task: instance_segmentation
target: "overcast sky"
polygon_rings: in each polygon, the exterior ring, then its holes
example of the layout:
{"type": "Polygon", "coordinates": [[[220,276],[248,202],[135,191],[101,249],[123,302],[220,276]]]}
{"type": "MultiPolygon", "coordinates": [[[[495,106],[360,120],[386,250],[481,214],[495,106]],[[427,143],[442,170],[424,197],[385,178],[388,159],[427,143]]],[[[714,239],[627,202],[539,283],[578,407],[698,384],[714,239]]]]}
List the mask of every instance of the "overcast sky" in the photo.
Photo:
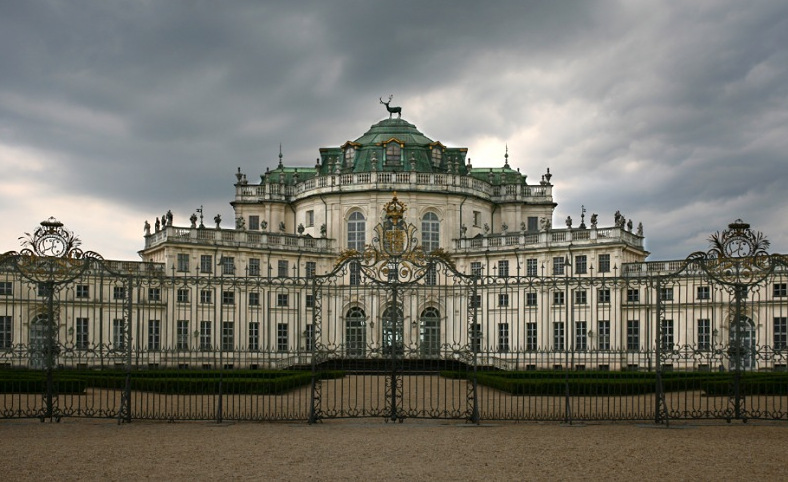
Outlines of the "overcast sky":
{"type": "Polygon", "coordinates": [[[18,238],[52,215],[80,236],[84,247],[115,259],[137,259],[143,244],[143,224],[171,209],[179,226],[202,204],[209,219],[220,212],[230,227],[237,166],[252,180],[277,162],[281,142],[286,165],[313,166],[320,147],[337,146],[354,139],[387,115],[377,98],[392,93],[405,118],[431,138],[451,147],[467,147],[474,167],[501,166],[507,143],[510,163],[536,184],[548,166],[553,176],[557,228],[569,214],[579,223],[581,206],[598,215],[600,225],[612,225],[615,210],[644,225],[650,260],[679,259],[708,247],[707,237],[739,217],[767,235],[775,252],[788,252],[788,5],[787,1],[509,1],[248,1],[0,1],[0,251],[19,250],[18,238]]]}

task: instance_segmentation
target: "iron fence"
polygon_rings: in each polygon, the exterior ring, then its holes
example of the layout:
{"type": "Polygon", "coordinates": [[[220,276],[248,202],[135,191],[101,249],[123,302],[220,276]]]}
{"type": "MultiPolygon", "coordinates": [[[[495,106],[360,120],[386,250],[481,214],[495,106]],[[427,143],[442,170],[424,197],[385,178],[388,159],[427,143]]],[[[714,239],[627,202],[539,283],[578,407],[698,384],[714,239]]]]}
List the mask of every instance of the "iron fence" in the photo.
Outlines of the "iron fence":
{"type": "Polygon", "coordinates": [[[531,276],[471,276],[457,272],[446,260],[428,258],[418,275],[410,278],[362,269],[359,256],[346,258],[333,273],[307,278],[186,272],[165,273],[143,263],[118,264],[96,259],[71,260],[11,255],[0,262],[0,418],[106,417],[121,420],[303,420],[313,422],[329,418],[380,417],[393,422],[410,418],[579,421],[585,420],[788,419],[788,383],[786,339],[788,332],[788,276],[779,261],[760,277],[732,282],[715,278],[692,259],[670,272],[631,270],[613,275],[572,273],[531,276]]]}

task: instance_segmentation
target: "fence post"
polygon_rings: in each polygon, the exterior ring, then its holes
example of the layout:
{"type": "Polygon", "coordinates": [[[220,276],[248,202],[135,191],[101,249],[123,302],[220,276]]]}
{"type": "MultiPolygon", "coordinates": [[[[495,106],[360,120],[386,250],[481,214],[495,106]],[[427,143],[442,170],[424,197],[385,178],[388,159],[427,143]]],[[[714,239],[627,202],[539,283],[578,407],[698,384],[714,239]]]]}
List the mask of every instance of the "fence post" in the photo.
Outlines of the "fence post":
{"type": "Polygon", "coordinates": [[[42,422],[46,419],[52,420],[55,411],[54,407],[55,397],[54,378],[53,374],[55,361],[55,353],[57,342],[54,327],[56,323],[54,309],[54,282],[50,280],[44,283],[44,289],[46,290],[47,304],[46,333],[46,343],[44,347],[44,351],[46,367],[46,388],[44,404],[45,411],[44,415],[41,419],[42,422]]]}
{"type": "Polygon", "coordinates": [[[318,297],[316,276],[311,279],[312,287],[312,295],[313,299],[312,314],[312,333],[307,335],[313,337],[310,344],[311,352],[311,368],[312,374],[311,378],[309,415],[308,422],[310,425],[316,423],[318,419],[317,412],[318,385],[317,368],[317,344],[320,331],[318,315],[321,301],[318,297]]]}
{"type": "Polygon", "coordinates": [[[124,305],[125,332],[124,336],[125,340],[125,378],[124,389],[121,395],[121,406],[119,412],[119,423],[130,423],[132,419],[131,412],[131,381],[132,359],[132,304],[133,291],[132,276],[128,275],[126,282],[126,299],[124,305]]]}
{"type": "Polygon", "coordinates": [[[657,277],[656,280],[656,341],[655,346],[656,364],[655,409],[655,423],[659,424],[663,422],[669,427],[668,411],[665,398],[664,387],[662,378],[663,368],[663,352],[662,348],[663,341],[662,322],[664,314],[664,308],[662,302],[661,292],[662,284],[662,277],[657,277]]]}
{"type": "Polygon", "coordinates": [[[479,330],[477,330],[477,320],[479,304],[476,302],[477,298],[477,284],[479,276],[474,274],[473,281],[472,295],[469,301],[471,308],[471,319],[469,325],[469,338],[472,355],[472,373],[471,396],[468,398],[472,405],[470,422],[478,425],[480,421],[480,416],[478,404],[477,359],[477,348],[481,343],[479,330]]]}

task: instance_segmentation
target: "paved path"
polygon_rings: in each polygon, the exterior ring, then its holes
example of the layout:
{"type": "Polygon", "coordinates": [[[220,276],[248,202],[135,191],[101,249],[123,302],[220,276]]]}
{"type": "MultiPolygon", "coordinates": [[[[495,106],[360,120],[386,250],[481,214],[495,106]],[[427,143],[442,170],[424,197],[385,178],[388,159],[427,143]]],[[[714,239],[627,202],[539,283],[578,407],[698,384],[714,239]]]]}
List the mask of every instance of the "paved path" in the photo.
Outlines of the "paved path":
{"type": "Polygon", "coordinates": [[[531,423],[470,425],[458,422],[408,420],[401,424],[387,424],[380,420],[337,420],[313,425],[286,423],[254,423],[218,424],[205,422],[167,423],[136,422],[119,426],[114,420],[65,420],[59,424],[22,420],[0,421],[0,466],[5,480],[140,480],[212,480],[230,478],[297,480],[615,480],[776,480],[788,478],[788,424],[760,422],[702,425],[673,424],[669,429],[647,424],[582,424],[570,426],[531,423]]]}

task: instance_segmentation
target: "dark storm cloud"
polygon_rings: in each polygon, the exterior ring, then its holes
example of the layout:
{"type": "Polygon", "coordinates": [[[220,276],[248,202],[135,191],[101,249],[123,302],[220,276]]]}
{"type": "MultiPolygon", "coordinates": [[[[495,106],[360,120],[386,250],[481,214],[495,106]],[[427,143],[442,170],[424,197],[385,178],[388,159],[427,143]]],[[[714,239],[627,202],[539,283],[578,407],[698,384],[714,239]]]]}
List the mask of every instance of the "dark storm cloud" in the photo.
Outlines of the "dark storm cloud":
{"type": "MultiPolygon", "coordinates": [[[[705,242],[701,233],[710,233],[741,216],[771,236],[775,246],[788,251],[785,197],[779,188],[788,179],[784,134],[788,119],[788,7],[784,2],[484,2],[327,2],[53,2],[6,2],[0,5],[0,145],[0,167],[14,169],[19,184],[64,198],[86,196],[155,216],[168,207],[185,217],[201,204],[228,217],[235,169],[239,165],[252,179],[277,163],[280,143],[288,165],[312,165],[319,149],[355,138],[384,115],[376,97],[393,93],[406,118],[428,135],[447,144],[470,147],[475,166],[500,165],[507,142],[512,162],[535,182],[548,166],[555,174],[558,226],[569,213],[578,220],[581,203],[609,224],[616,209],[645,224],[650,248],[658,258],[682,257],[705,242]],[[11,158],[30,158],[31,171],[9,165],[11,158]]],[[[10,192],[0,192],[4,216],[11,216],[10,192]]]]}

